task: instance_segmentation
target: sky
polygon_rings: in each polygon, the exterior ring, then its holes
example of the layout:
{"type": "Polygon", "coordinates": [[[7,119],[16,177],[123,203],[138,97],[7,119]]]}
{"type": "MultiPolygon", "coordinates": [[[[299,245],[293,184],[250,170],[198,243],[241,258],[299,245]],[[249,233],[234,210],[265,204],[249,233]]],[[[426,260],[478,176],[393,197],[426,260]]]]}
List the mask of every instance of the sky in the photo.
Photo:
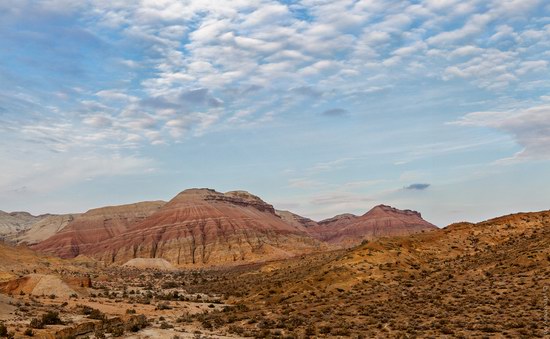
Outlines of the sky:
{"type": "Polygon", "coordinates": [[[36,214],[79,212],[102,206],[170,198],[186,188],[209,187],[222,192],[239,189],[256,194],[279,209],[285,209],[318,220],[343,213],[361,214],[381,203],[421,212],[424,218],[440,226],[459,221],[478,221],[512,212],[550,209],[550,4],[543,0],[514,0],[340,1],[326,0],[278,1],[140,0],[4,0],[0,2],[0,211],[26,210],[36,214]]]}

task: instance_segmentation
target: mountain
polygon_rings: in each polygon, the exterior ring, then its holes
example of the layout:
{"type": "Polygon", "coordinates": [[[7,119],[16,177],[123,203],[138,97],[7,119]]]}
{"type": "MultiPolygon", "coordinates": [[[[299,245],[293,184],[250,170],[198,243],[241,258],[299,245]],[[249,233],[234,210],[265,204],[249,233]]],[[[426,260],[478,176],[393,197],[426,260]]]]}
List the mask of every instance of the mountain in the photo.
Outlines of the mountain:
{"type": "Polygon", "coordinates": [[[344,214],[319,222],[303,217],[288,211],[280,211],[256,196],[245,191],[234,191],[222,193],[209,189],[188,189],[179,194],[167,203],[156,201],[93,209],[81,215],[51,216],[41,221],[18,239],[29,242],[33,249],[65,258],[75,257],[82,254],[110,263],[123,263],[134,258],[163,258],[175,265],[208,266],[269,260],[289,257],[335,246],[347,247],[359,244],[362,240],[388,236],[405,235],[437,228],[424,220],[418,212],[397,209],[381,204],[361,216],[344,214]],[[45,235],[54,234],[41,242],[45,235]]]}
{"type": "Polygon", "coordinates": [[[30,247],[35,250],[56,255],[63,258],[68,258],[75,257],[82,253],[86,253],[89,248],[94,248],[99,242],[111,239],[116,236],[124,233],[132,226],[142,221],[155,212],[166,203],[162,201],[152,201],[116,206],[104,207],[90,210],[83,214],[76,217],[65,226],[62,230],[43,241],[30,247]]]}
{"type": "MultiPolygon", "coordinates": [[[[123,263],[134,258],[163,258],[176,265],[202,266],[239,263],[288,257],[318,249],[320,245],[318,241],[312,238],[304,231],[286,223],[276,214],[272,205],[266,203],[258,197],[243,191],[235,191],[222,193],[209,189],[188,189],[179,194],[143,221],[132,225],[124,232],[104,240],[95,241],[93,245],[85,248],[80,247],[80,252],[62,252],[67,255],[81,253],[101,259],[109,263],[114,262],[123,263]]],[[[54,246],[58,241],[48,243],[54,246]]],[[[46,249],[42,246],[36,249],[46,249]]]]}
{"type": "Polygon", "coordinates": [[[331,239],[337,235],[341,231],[346,227],[358,219],[360,218],[353,214],[345,213],[347,214],[341,214],[328,219],[323,220],[318,222],[316,226],[310,230],[320,239],[324,241],[331,239]]]}
{"type": "Polygon", "coordinates": [[[0,210],[0,238],[6,237],[13,236],[22,231],[26,230],[32,226],[32,224],[48,216],[46,215],[34,216],[27,212],[14,212],[8,213],[0,210]]]}
{"type": "Polygon", "coordinates": [[[314,226],[310,230],[316,234],[319,239],[330,243],[348,246],[355,245],[366,239],[374,239],[382,237],[387,237],[405,235],[431,230],[437,229],[436,226],[422,219],[421,214],[415,211],[409,210],[400,210],[390,206],[384,205],[378,205],[360,217],[352,214],[344,214],[318,222],[318,226],[314,226]]]}
{"type": "Polygon", "coordinates": [[[63,215],[48,215],[33,223],[30,228],[21,233],[18,234],[10,239],[18,243],[26,243],[30,245],[40,242],[56,234],[75,219],[80,214],[67,214],[63,215]]]}

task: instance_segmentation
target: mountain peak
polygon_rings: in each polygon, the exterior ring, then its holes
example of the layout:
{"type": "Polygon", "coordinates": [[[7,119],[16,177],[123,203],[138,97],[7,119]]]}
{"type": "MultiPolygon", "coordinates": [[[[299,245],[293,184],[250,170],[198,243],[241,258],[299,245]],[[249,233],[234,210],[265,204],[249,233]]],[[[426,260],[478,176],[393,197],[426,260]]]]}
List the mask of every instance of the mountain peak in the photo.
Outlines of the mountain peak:
{"type": "Polygon", "coordinates": [[[190,188],[192,189],[187,189],[181,192],[169,202],[172,204],[184,203],[195,201],[214,201],[223,202],[246,207],[253,207],[263,212],[268,212],[272,214],[276,214],[273,206],[267,203],[257,196],[243,190],[237,190],[224,193],[219,192],[213,189],[205,188],[190,188]]]}
{"type": "Polygon", "coordinates": [[[380,215],[384,214],[389,215],[394,214],[412,216],[416,216],[420,218],[422,217],[420,213],[416,211],[408,209],[402,210],[396,208],[388,205],[382,204],[381,204],[374,207],[366,213],[365,212],[364,216],[369,216],[380,215]]]}

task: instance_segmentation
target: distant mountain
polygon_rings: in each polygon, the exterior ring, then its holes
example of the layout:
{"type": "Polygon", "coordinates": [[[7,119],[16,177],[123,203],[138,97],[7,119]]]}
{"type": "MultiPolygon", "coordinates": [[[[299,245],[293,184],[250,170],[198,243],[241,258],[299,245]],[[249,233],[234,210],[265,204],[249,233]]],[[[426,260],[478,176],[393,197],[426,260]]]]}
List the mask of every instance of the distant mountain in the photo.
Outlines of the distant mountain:
{"type": "Polygon", "coordinates": [[[319,221],[317,226],[310,230],[320,239],[324,241],[328,241],[334,237],[346,227],[358,219],[360,218],[353,214],[345,213],[347,214],[343,214],[337,215],[331,218],[319,221]]]}
{"type": "Polygon", "coordinates": [[[30,228],[32,224],[48,216],[49,215],[34,216],[27,212],[14,212],[8,213],[0,210],[0,238],[5,238],[10,236],[14,236],[18,233],[26,230],[30,228]]]}
{"type": "Polygon", "coordinates": [[[88,252],[90,248],[94,248],[99,242],[111,239],[116,236],[124,233],[133,225],[139,223],[158,210],[158,209],[166,203],[162,201],[152,201],[116,206],[104,207],[90,210],[83,214],[76,217],[57,233],[43,241],[30,247],[36,250],[56,255],[63,258],[68,258],[75,257],[82,253],[88,252]]]}
{"type": "Polygon", "coordinates": [[[359,244],[362,240],[401,235],[406,235],[437,228],[420,217],[420,213],[409,210],[401,210],[385,205],[378,205],[362,216],[343,214],[318,222],[287,211],[280,211],[256,196],[245,191],[234,191],[223,193],[210,189],[188,189],[179,194],[167,203],[159,201],[107,207],[93,209],[81,215],[50,216],[37,223],[30,229],[20,235],[16,240],[28,242],[33,249],[65,258],[72,258],[82,254],[109,263],[123,263],[134,258],[162,258],[174,265],[207,266],[253,262],[284,258],[313,251],[325,250],[330,247],[347,247],[359,244]]]}
{"type": "Polygon", "coordinates": [[[77,233],[67,234],[62,238],[61,232],[58,239],[50,239],[34,248],[69,256],[73,256],[82,253],[109,262],[123,263],[133,258],[163,258],[176,265],[200,266],[239,263],[288,257],[318,249],[321,244],[305,232],[284,222],[275,212],[274,207],[248,192],[238,191],[223,193],[208,189],[190,189],[182,192],[142,221],[128,226],[124,231],[92,242],[88,247],[77,244],[80,238],[77,233]]]}
{"type": "Polygon", "coordinates": [[[30,228],[10,238],[13,241],[17,243],[26,243],[29,245],[35,244],[52,236],[59,232],[81,214],[66,214],[64,215],[48,215],[44,218],[42,218],[32,224],[30,228]]]}
{"type": "Polygon", "coordinates": [[[406,235],[429,230],[437,229],[436,226],[424,220],[418,212],[410,210],[401,210],[385,205],[378,205],[360,217],[352,214],[344,214],[318,222],[318,226],[314,226],[310,230],[316,234],[318,238],[329,243],[345,245],[355,245],[366,239],[373,239],[383,237],[406,235]]]}

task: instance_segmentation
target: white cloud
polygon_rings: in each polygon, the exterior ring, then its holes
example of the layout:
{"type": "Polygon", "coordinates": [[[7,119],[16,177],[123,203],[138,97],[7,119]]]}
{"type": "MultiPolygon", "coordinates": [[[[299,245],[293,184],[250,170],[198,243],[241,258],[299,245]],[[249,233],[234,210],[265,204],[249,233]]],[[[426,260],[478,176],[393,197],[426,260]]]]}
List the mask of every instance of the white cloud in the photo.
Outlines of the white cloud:
{"type": "Polygon", "coordinates": [[[546,105],[539,106],[511,111],[494,111],[474,112],[466,115],[459,120],[452,123],[452,124],[464,126],[477,126],[493,128],[504,132],[510,134],[519,145],[523,147],[521,151],[514,155],[513,160],[544,159],[550,159],[550,106],[546,105]]]}
{"type": "MultiPolygon", "coordinates": [[[[218,2],[197,0],[125,1],[77,1],[40,1],[40,6],[77,14],[84,10],[86,30],[99,36],[108,32],[107,39],[114,49],[124,46],[135,46],[143,54],[133,61],[129,54],[118,53],[113,59],[116,64],[125,66],[126,78],[92,91],[81,89],[74,95],[58,92],[65,99],[77,98],[78,119],[63,121],[70,125],[62,131],[51,131],[51,136],[62,136],[69,128],[82,137],[75,141],[134,148],[136,143],[164,144],[203,134],[224,124],[224,128],[262,120],[265,124],[297,101],[286,102],[289,88],[310,86],[324,95],[310,95],[305,100],[316,101],[313,105],[342,96],[364,102],[365,94],[379,92],[420,74],[430,79],[463,80],[489,91],[499,92],[521,84],[524,77],[543,76],[548,73],[547,55],[550,27],[516,19],[533,9],[539,2],[532,0],[509,0],[486,3],[476,0],[463,1],[449,0],[417,2],[355,1],[304,1],[290,5],[271,0],[218,2]],[[253,95],[230,95],[228,89],[261,86],[267,90],[253,95]],[[181,100],[182,93],[203,88],[209,93],[200,101],[181,100]],[[481,33],[491,38],[478,39],[481,33]],[[124,39],[116,41],[117,34],[124,39]]],[[[21,2],[9,12],[21,12],[33,6],[32,2],[21,2]]],[[[52,148],[62,152],[68,146],[51,142],[52,148]]],[[[34,120],[28,127],[37,127],[34,120]]]]}
{"type": "Polygon", "coordinates": [[[520,63],[519,67],[516,72],[519,75],[523,75],[530,72],[539,72],[546,71],[548,66],[548,61],[544,60],[536,60],[534,61],[525,61],[520,63]]]}

